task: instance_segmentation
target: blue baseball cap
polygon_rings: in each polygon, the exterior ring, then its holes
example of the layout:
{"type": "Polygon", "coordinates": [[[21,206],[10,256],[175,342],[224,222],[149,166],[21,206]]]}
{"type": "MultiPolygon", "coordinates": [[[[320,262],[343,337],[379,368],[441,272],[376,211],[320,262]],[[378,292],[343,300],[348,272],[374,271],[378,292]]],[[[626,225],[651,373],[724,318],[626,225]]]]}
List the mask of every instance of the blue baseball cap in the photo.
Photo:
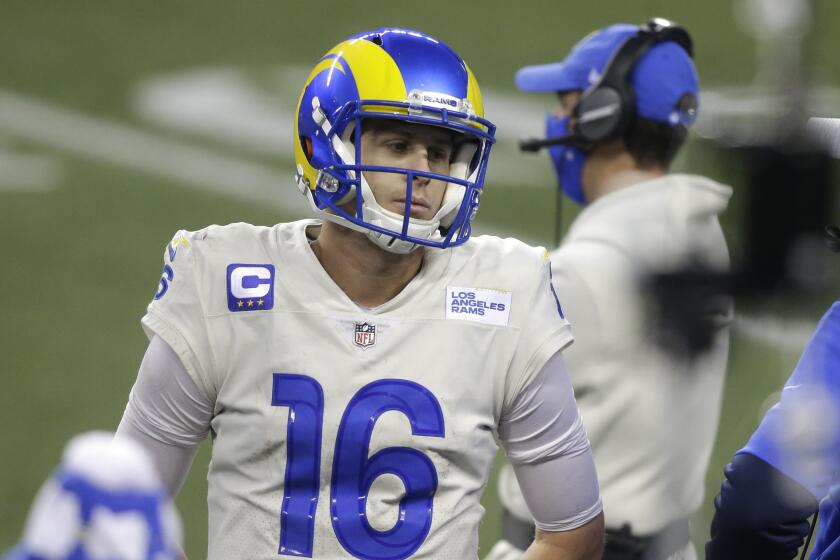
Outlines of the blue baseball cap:
{"type": "MultiPolygon", "coordinates": [[[[646,52],[630,72],[630,82],[635,91],[638,116],[670,124],[690,126],[696,119],[697,111],[682,107],[680,103],[688,93],[698,100],[699,94],[699,81],[691,56],[677,42],[665,41],[655,45],[646,52]]],[[[639,32],[639,26],[628,24],[614,24],[591,33],[575,45],[567,57],[562,62],[523,67],[516,74],[515,83],[520,90],[528,92],[552,92],[586,90],[600,81],[607,64],[622,45],[630,38],[639,32]]]]}

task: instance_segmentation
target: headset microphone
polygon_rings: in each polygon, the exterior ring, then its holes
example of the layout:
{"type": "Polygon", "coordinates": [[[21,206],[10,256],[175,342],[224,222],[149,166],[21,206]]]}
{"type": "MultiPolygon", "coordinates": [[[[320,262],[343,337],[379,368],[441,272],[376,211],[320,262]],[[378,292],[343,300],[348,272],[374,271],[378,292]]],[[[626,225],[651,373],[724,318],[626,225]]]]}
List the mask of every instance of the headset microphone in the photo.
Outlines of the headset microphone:
{"type": "Polygon", "coordinates": [[[538,139],[540,138],[535,138],[523,139],[519,141],[519,149],[524,152],[536,152],[544,148],[560,144],[578,144],[582,140],[578,134],[569,134],[567,135],[538,139]]]}

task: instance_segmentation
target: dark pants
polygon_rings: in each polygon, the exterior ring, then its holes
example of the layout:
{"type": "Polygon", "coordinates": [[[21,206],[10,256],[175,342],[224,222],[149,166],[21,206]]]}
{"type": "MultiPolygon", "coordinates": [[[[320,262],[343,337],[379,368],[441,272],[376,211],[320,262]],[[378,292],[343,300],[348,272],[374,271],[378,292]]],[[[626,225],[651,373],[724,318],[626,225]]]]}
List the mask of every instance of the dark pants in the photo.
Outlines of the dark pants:
{"type": "Polygon", "coordinates": [[[686,547],[690,539],[688,520],[684,519],[671,523],[658,533],[647,537],[640,537],[633,534],[628,524],[619,529],[607,529],[603,560],[664,560],[686,547]]]}

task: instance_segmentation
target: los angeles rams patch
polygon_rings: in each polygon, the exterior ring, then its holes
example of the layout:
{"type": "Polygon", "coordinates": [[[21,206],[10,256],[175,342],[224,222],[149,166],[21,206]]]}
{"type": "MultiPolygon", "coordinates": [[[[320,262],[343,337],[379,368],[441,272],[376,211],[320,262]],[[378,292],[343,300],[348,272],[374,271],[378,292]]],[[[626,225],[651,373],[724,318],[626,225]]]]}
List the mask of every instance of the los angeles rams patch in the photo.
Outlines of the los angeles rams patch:
{"type": "Polygon", "coordinates": [[[275,267],[270,264],[230,264],[227,268],[227,291],[228,307],[231,312],[266,310],[273,308],[274,285],[275,267]]]}
{"type": "Polygon", "coordinates": [[[447,287],[446,304],[446,319],[465,320],[501,326],[507,326],[509,319],[512,297],[512,292],[488,289],[456,287],[447,287]]]}

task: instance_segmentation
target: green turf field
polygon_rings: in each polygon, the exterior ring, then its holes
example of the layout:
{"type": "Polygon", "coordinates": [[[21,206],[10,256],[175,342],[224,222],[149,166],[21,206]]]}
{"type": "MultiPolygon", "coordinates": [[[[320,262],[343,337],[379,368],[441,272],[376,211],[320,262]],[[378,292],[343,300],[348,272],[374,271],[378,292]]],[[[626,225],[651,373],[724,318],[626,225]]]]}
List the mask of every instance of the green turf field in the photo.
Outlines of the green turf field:
{"type": "MultiPolygon", "coordinates": [[[[328,48],[350,34],[383,25],[415,27],[445,40],[471,64],[487,96],[488,118],[494,119],[494,99],[503,123],[536,123],[532,134],[540,134],[541,101],[515,93],[511,76],[520,65],[555,60],[588,30],[619,20],[639,23],[656,14],[687,25],[694,37],[703,86],[744,85],[752,80],[754,65],[753,43],[737,27],[730,1],[612,0],[597,2],[428,0],[422,3],[391,2],[205,1],[170,2],[5,0],[0,21],[0,244],[4,265],[0,278],[0,367],[4,388],[0,393],[0,550],[12,545],[19,535],[30,502],[40,484],[56,464],[65,441],[82,430],[116,428],[146,343],[138,322],[158,285],[163,247],[175,231],[234,221],[269,224],[302,216],[302,200],[291,180],[288,116],[306,70],[328,48]],[[187,120],[174,119],[181,102],[196,110],[187,120]]],[[[756,425],[764,399],[780,388],[797,356],[795,342],[786,346],[734,335],[721,427],[708,478],[707,504],[697,523],[701,539],[710,518],[708,506],[726,461],[756,425]]],[[[553,243],[554,181],[545,156],[518,156],[512,141],[519,135],[513,130],[502,135],[479,216],[480,229],[518,235],[536,243],[553,243]]],[[[736,184],[736,196],[724,227],[734,247],[739,247],[740,176],[731,163],[721,163],[715,150],[693,140],[676,167],[736,184]]],[[[179,500],[190,558],[202,558],[206,547],[205,448],[179,500]]],[[[827,31],[840,17],[840,3],[820,2],[813,42],[814,76],[822,84],[840,85],[840,69],[832,56],[840,50],[840,37],[827,31]]],[[[750,303],[747,311],[813,323],[834,297],[828,292],[804,301],[776,300],[750,303]]],[[[492,491],[486,497],[488,516],[482,528],[482,550],[496,539],[499,509],[492,491]]],[[[575,213],[566,205],[564,223],[575,213]]]]}

